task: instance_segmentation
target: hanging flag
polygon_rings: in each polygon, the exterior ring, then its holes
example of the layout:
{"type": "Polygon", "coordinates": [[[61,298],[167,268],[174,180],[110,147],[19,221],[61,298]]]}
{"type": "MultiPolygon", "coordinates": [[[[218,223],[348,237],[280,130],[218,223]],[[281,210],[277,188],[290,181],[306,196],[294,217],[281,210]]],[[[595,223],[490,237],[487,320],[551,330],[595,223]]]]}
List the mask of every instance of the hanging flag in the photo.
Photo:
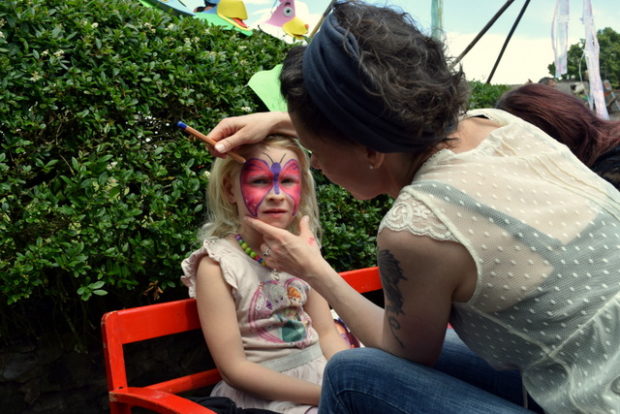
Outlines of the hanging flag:
{"type": "Polygon", "coordinates": [[[588,99],[590,106],[601,119],[609,119],[609,115],[607,109],[605,101],[599,65],[599,46],[592,11],[591,0],[583,0],[583,15],[582,19],[585,29],[585,43],[584,50],[588,72],[588,77],[590,88],[590,93],[588,99]]]}
{"type": "Polygon", "coordinates": [[[252,76],[248,83],[248,85],[257,95],[263,102],[269,111],[287,111],[287,104],[280,91],[280,85],[279,76],[282,69],[282,64],[279,64],[270,70],[259,71],[252,76]]]}
{"type": "Polygon", "coordinates": [[[551,31],[552,43],[552,47],[554,52],[555,66],[555,77],[559,79],[562,75],[567,73],[568,32],[569,10],[569,0],[557,0],[554,12],[551,31]]]}
{"type": "Polygon", "coordinates": [[[431,34],[434,39],[444,42],[445,38],[445,34],[443,28],[443,0],[432,0],[431,9],[431,34]]]}

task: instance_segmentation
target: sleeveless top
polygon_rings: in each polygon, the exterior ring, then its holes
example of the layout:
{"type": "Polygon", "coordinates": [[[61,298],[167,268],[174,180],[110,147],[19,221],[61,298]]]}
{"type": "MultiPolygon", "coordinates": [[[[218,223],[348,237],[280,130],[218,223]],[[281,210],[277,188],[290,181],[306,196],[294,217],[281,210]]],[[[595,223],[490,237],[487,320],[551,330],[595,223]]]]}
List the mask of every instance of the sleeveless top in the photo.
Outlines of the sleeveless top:
{"type": "Polygon", "coordinates": [[[569,150],[536,127],[501,110],[477,110],[468,112],[467,117],[483,115],[501,125],[472,150],[457,154],[445,149],[434,154],[417,172],[411,184],[403,188],[391,209],[381,222],[379,233],[385,228],[462,244],[468,250],[477,266],[477,284],[472,298],[467,303],[453,303],[450,321],[462,340],[474,351],[498,369],[520,369],[526,390],[547,413],[620,413],[620,192],[581,163],[569,150]]]}
{"type": "MultiPolygon", "coordinates": [[[[261,265],[252,259],[226,239],[210,238],[203,242],[203,246],[194,252],[182,262],[183,275],[180,280],[189,288],[189,297],[195,297],[196,270],[201,259],[206,255],[219,264],[225,281],[231,288],[236,307],[237,317],[245,353],[248,360],[269,366],[268,362],[284,361],[286,366],[279,365],[272,368],[283,370],[295,366],[285,358],[292,353],[308,348],[316,344],[312,349],[311,356],[316,357],[315,348],[321,356],[318,344],[318,334],[312,326],[311,319],[304,309],[310,287],[306,282],[287,273],[279,272],[277,278],[272,277],[272,270],[261,265]]],[[[297,362],[304,363],[307,358],[296,357],[297,362]]]]}

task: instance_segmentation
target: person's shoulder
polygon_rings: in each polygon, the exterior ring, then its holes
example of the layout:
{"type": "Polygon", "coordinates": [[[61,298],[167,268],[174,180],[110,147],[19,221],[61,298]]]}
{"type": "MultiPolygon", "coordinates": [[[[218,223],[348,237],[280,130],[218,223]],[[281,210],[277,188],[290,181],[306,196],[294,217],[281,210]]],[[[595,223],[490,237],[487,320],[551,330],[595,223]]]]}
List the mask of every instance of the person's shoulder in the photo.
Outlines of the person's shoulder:
{"type": "Polygon", "coordinates": [[[462,119],[466,119],[478,117],[482,117],[490,120],[494,122],[499,125],[506,125],[512,123],[519,122],[523,122],[521,119],[503,110],[495,108],[476,108],[478,109],[473,109],[466,112],[462,119]]]}
{"type": "MultiPolygon", "coordinates": [[[[438,240],[427,235],[419,235],[404,231],[395,231],[389,230],[381,233],[378,239],[378,262],[381,268],[395,266],[409,273],[415,274],[417,281],[443,284],[452,291],[467,281],[476,281],[476,266],[470,253],[465,246],[457,242],[449,240],[438,240]]],[[[472,292],[471,285],[467,292],[472,292]]]]}
{"type": "MultiPolygon", "coordinates": [[[[389,251],[404,258],[408,261],[421,259],[428,260],[446,260],[445,252],[457,249],[459,253],[467,253],[463,246],[458,243],[450,241],[437,240],[427,235],[414,234],[410,232],[389,230],[382,232],[378,238],[379,256],[384,251],[389,251]]],[[[467,258],[470,255],[466,254],[467,258]]]]}
{"type": "MultiPolygon", "coordinates": [[[[436,240],[447,241],[456,241],[456,238],[448,228],[437,215],[428,199],[429,194],[419,190],[418,186],[435,185],[440,185],[432,182],[423,182],[410,185],[402,189],[400,194],[381,221],[378,231],[381,235],[387,228],[393,232],[400,232],[420,236],[427,236],[436,240]]],[[[395,242],[399,243],[398,237],[394,237],[395,242]]]]}

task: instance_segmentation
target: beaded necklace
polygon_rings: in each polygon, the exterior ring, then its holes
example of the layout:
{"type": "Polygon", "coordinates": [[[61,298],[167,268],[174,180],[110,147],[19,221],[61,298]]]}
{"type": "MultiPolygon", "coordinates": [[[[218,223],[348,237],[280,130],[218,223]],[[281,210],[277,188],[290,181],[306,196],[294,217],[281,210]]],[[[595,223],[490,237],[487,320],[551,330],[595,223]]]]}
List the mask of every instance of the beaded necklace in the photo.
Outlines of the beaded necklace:
{"type": "MultiPolygon", "coordinates": [[[[268,267],[266,263],[264,258],[258,255],[247,243],[240,234],[235,234],[235,238],[242,249],[248,256],[263,266],[268,267]]],[[[280,277],[279,278],[279,273],[276,269],[272,269],[271,276],[273,280],[279,281],[280,277]]]]}
{"type": "Polygon", "coordinates": [[[265,262],[264,258],[258,255],[247,243],[242,237],[240,234],[237,234],[234,236],[237,241],[244,252],[254,260],[256,261],[260,264],[266,267],[268,266],[265,262]]]}

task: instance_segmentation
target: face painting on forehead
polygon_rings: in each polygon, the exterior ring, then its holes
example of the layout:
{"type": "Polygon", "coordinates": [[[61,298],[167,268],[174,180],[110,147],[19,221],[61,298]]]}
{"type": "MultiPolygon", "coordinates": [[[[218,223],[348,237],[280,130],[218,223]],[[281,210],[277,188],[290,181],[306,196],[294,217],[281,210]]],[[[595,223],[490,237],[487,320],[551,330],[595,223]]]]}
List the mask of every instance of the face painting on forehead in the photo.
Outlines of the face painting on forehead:
{"type": "Polygon", "coordinates": [[[258,209],[269,192],[273,189],[274,193],[278,195],[282,192],[293,202],[293,215],[295,215],[301,198],[301,173],[298,161],[294,159],[290,159],[283,167],[280,162],[275,162],[267,155],[271,161],[271,166],[265,160],[254,158],[247,160],[243,166],[240,175],[240,187],[246,207],[251,216],[256,217],[258,213],[258,209]]]}

